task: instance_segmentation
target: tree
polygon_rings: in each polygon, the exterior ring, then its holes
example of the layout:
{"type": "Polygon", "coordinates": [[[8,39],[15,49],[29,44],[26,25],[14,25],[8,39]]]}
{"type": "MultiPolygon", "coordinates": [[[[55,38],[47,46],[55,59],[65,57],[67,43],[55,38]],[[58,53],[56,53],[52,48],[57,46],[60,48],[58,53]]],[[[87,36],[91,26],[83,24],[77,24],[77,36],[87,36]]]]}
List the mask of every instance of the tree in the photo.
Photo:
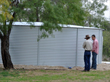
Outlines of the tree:
{"type": "Polygon", "coordinates": [[[102,26],[106,27],[103,33],[103,38],[104,36],[103,41],[103,55],[109,57],[110,57],[110,36],[109,38],[110,34],[110,21],[108,21],[104,22],[104,25],[102,26]]]}
{"type": "Polygon", "coordinates": [[[86,10],[88,14],[85,21],[85,25],[87,26],[91,26],[100,28],[104,28],[103,25],[105,21],[107,21],[104,17],[104,13],[107,9],[107,7],[104,3],[108,0],[83,0],[83,3],[86,10]]]}
{"type": "Polygon", "coordinates": [[[43,32],[41,36],[40,35],[39,39],[43,37],[48,37],[48,35],[53,33],[53,30],[57,31],[61,31],[61,26],[57,25],[60,24],[72,24],[83,25],[84,23],[83,21],[85,16],[86,16],[84,12],[84,9],[82,8],[82,4],[81,0],[45,0],[47,1],[43,0],[26,0],[22,2],[23,4],[24,5],[20,5],[24,10],[24,8],[26,9],[22,12],[19,13],[23,14],[24,12],[29,14],[21,15],[26,19],[23,19],[19,16],[19,19],[21,19],[20,21],[36,22],[34,21],[40,22],[40,21],[44,23],[44,24],[45,25],[41,26],[40,30],[44,31],[43,32]]]}
{"type": "Polygon", "coordinates": [[[61,31],[62,27],[62,25],[60,26],[57,24],[72,24],[83,25],[83,22],[85,17],[84,8],[83,10],[81,0],[23,0],[20,4],[18,0],[0,0],[0,6],[1,4],[0,10],[2,13],[1,15],[0,13],[1,18],[0,19],[0,31],[1,47],[1,51],[3,64],[5,69],[9,69],[14,68],[11,59],[9,52],[9,37],[11,32],[12,26],[13,21],[26,21],[30,23],[31,22],[33,27],[33,22],[38,21],[36,22],[42,21],[44,23],[41,27],[40,30],[44,31],[43,32],[41,36],[38,38],[41,39],[43,37],[48,37],[48,35],[53,33],[53,31],[61,31]]]}
{"type": "Polygon", "coordinates": [[[110,39],[109,35],[110,37],[110,32],[108,31],[104,31],[103,34],[104,38],[102,39],[104,39],[103,44],[103,55],[109,57],[110,57],[110,41],[109,43],[110,39]]]}
{"type": "Polygon", "coordinates": [[[108,20],[102,22],[102,26],[101,27],[106,31],[110,31],[110,21],[106,21],[108,20]]]}
{"type": "Polygon", "coordinates": [[[14,68],[13,67],[13,65],[10,57],[9,50],[9,37],[11,30],[12,25],[11,27],[12,23],[14,15],[13,13],[13,18],[9,10],[8,9],[10,6],[10,2],[7,0],[3,0],[5,1],[0,0],[0,7],[1,5],[0,10],[1,11],[0,18],[0,32],[1,46],[1,51],[3,64],[6,69],[14,68]],[[7,27],[6,22],[9,21],[9,25],[7,27]]]}
{"type": "Polygon", "coordinates": [[[7,18],[10,19],[12,18],[12,16],[8,10],[9,6],[10,5],[8,1],[6,0],[2,1],[4,0],[0,0],[0,22],[3,23],[7,18]]]}

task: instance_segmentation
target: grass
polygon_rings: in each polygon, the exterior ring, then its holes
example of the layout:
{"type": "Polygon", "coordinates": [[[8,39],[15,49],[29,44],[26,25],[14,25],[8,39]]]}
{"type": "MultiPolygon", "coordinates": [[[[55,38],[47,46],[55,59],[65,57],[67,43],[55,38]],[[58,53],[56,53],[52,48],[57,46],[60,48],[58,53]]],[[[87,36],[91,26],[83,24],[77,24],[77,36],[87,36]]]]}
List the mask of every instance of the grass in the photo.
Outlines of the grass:
{"type": "Polygon", "coordinates": [[[70,70],[0,70],[0,82],[110,82],[110,71],[95,71],[85,72],[70,70]]]}

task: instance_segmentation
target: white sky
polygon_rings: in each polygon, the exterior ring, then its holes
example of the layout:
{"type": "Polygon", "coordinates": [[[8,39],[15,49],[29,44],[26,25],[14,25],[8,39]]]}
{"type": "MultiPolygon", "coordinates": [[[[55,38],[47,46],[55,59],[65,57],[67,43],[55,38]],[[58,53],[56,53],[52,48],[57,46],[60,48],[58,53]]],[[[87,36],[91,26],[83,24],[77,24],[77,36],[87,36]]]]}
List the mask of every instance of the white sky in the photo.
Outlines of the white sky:
{"type": "Polygon", "coordinates": [[[107,3],[104,3],[108,6],[108,10],[106,11],[105,12],[105,17],[110,20],[110,0],[108,0],[107,3]]]}

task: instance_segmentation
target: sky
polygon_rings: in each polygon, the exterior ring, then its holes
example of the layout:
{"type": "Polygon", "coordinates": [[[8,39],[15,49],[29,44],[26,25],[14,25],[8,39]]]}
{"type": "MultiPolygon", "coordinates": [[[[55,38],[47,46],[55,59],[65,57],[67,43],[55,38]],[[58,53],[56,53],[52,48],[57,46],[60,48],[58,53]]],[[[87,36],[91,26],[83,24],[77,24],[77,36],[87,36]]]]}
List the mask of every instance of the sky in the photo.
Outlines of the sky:
{"type": "Polygon", "coordinates": [[[109,10],[105,11],[105,17],[110,20],[110,0],[109,0],[105,3],[108,7],[108,9],[109,10]]]}

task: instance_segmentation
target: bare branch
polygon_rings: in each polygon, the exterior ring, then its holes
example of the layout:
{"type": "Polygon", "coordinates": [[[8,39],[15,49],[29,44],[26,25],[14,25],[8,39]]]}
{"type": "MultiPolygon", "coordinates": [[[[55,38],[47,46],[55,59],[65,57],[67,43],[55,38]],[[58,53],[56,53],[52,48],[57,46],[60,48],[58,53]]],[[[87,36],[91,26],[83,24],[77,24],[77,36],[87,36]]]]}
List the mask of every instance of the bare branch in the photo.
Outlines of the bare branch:
{"type": "Polygon", "coordinates": [[[11,2],[12,7],[13,6],[17,6],[20,1],[18,0],[13,0],[15,1],[11,2]]]}
{"type": "Polygon", "coordinates": [[[1,32],[0,33],[0,38],[1,40],[3,36],[1,32]]]}

